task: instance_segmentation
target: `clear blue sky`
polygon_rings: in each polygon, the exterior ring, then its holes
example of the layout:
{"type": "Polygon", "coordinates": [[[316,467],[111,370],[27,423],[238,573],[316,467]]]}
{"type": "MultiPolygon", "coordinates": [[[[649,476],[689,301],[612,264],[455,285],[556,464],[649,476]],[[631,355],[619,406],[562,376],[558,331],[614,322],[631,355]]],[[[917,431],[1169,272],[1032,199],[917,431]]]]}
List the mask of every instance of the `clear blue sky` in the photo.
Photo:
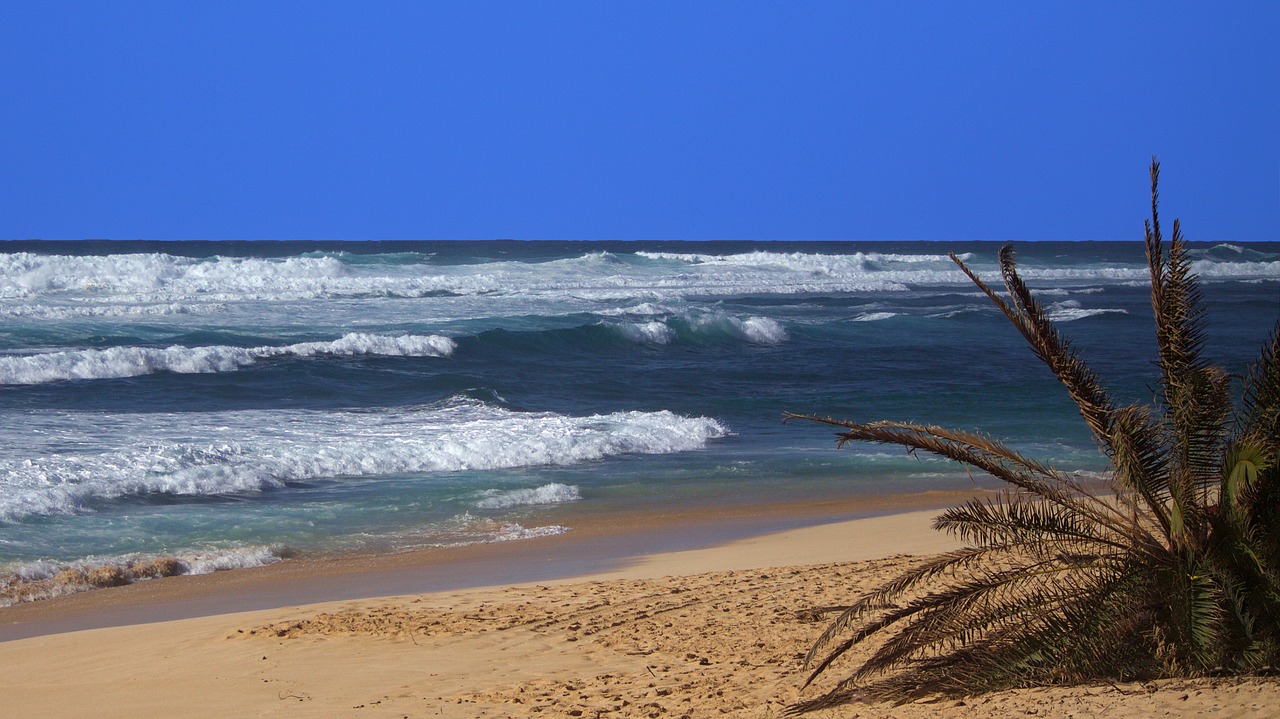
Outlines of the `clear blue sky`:
{"type": "Polygon", "coordinates": [[[1138,239],[1147,205],[1146,168],[1152,153],[1163,162],[1162,206],[1195,239],[1280,241],[1280,2],[802,2],[419,1],[407,2],[72,2],[0,0],[0,238],[293,239],[1138,239]]]}

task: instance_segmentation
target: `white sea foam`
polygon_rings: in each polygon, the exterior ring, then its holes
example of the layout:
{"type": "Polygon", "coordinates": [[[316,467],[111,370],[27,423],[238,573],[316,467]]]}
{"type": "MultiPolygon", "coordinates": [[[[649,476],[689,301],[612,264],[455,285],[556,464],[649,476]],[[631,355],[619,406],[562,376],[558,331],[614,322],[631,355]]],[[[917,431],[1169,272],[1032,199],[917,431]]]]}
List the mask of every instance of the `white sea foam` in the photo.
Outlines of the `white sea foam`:
{"type": "Polygon", "coordinates": [[[582,498],[578,487],[559,483],[550,483],[534,488],[526,488],[511,490],[485,490],[482,494],[482,498],[475,502],[475,506],[482,509],[504,509],[519,506],[556,504],[576,501],[582,498]]]}
{"type": "MultiPolygon", "coordinates": [[[[0,570],[0,607],[86,591],[97,587],[92,580],[92,575],[103,570],[119,569],[122,577],[129,577],[147,565],[160,560],[172,560],[172,574],[206,574],[225,570],[261,566],[281,561],[279,549],[265,546],[244,546],[221,549],[195,550],[169,555],[133,555],[106,558],[92,557],[73,562],[36,561],[7,566],[0,570]]],[[[140,581],[158,576],[142,574],[123,581],[140,581]]]]}
{"type": "Polygon", "coordinates": [[[514,541],[559,535],[570,531],[569,527],[558,525],[547,525],[535,527],[525,527],[516,523],[504,523],[500,531],[496,533],[489,541],[494,542],[514,541]]]}
{"type": "MultiPolygon", "coordinates": [[[[1140,285],[1149,283],[1150,271],[1144,266],[1103,266],[1097,267],[1040,268],[1032,267],[1019,267],[1019,273],[1024,280],[1086,282],[1102,281],[1140,285]]],[[[1261,277],[1280,277],[1280,261],[1244,262],[1197,260],[1191,263],[1193,273],[1205,279],[1251,279],[1261,277]]]]}
{"type": "Polygon", "coordinates": [[[90,256],[42,255],[30,253],[0,254],[0,297],[20,297],[62,292],[127,293],[154,293],[166,287],[193,294],[220,288],[245,288],[275,285],[283,289],[291,287],[297,289],[340,278],[345,274],[344,263],[333,257],[309,258],[296,257],[278,260],[243,258],[194,259],[158,253],[90,256]]]}
{"type": "Polygon", "coordinates": [[[1227,243],[1222,243],[1205,250],[1196,249],[1192,251],[1193,256],[1198,256],[1213,261],[1219,260],[1236,261],[1240,260],[1259,261],[1274,261],[1278,258],[1276,254],[1263,252],[1237,244],[1227,243]]]}
{"type": "MultiPolygon", "coordinates": [[[[634,262],[606,252],[544,262],[495,262],[449,265],[360,261],[358,256],[331,255],[269,259],[219,257],[198,259],[159,254],[65,256],[24,253],[0,254],[0,299],[9,300],[10,316],[60,317],[202,311],[207,306],[246,303],[305,301],[321,298],[433,298],[445,305],[448,298],[484,298],[484,304],[461,302],[449,307],[453,317],[490,316],[509,298],[527,312],[532,302],[596,312],[600,301],[647,303],[662,315],[661,303],[677,299],[770,293],[785,294],[906,290],[910,286],[961,286],[968,282],[945,256],[937,254],[875,253],[832,254],[759,251],[725,255],[639,251],[634,262]]],[[[1137,264],[1054,267],[1022,265],[1023,278],[1040,283],[1117,283],[1146,281],[1148,269],[1137,264]]],[[[1192,267],[1205,278],[1246,280],[1280,276],[1280,263],[1261,253],[1250,254],[1215,248],[1212,259],[1197,259],[1192,267]]],[[[982,276],[995,275],[994,268],[977,266],[982,276]]]]}
{"type": "Polygon", "coordinates": [[[457,344],[449,337],[406,335],[396,337],[350,332],[336,341],[246,348],[228,346],[172,347],[165,348],[125,347],[73,350],[27,355],[0,357],[0,385],[36,384],[64,380],[132,377],[160,372],[186,373],[208,373],[232,371],[269,358],[286,356],[309,357],[320,355],[361,355],[446,357],[453,353],[457,344]]]}
{"type": "Polygon", "coordinates": [[[855,317],[850,321],[861,322],[866,322],[886,320],[899,315],[901,313],[891,312],[866,312],[855,317]]]}
{"type": "Polygon", "coordinates": [[[690,318],[689,323],[693,331],[710,335],[722,334],[744,340],[750,343],[764,345],[776,345],[788,340],[788,334],[781,324],[770,318],[758,316],[752,316],[745,319],[719,314],[709,314],[690,318]]]}
{"type": "Polygon", "coordinates": [[[184,574],[204,574],[220,571],[266,565],[280,561],[279,549],[265,546],[246,546],[227,549],[185,552],[176,555],[184,574]]]}
{"type": "Polygon", "coordinates": [[[613,325],[614,329],[620,333],[624,338],[637,343],[659,345],[669,344],[675,339],[676,333],[672,328],[660,321],[651,321],[642,323],[625,323],[613,325]]]}
{"type": "Polygon", "coordinates": [[[193,496],[250,493],[282,488],[291,482],[352,481],[361,477],[576,464],[627,454],[663,454],[700,449],[729,431],[711,418],[679,416],[668,411],[626,412],[578,417],[546,412],[516,412],[470,400],[456,400],[440,405],[377,411],[263,410],[182,414],[124,414],[41,411],[9,416],[15,426],[8,432],[18,449],[0,458],[0,521],[13,521],[27,516],[85,512],[110,499],[158,494],[193,496]]]}
{"type": "Polygon", "coordinates": [[[221,303],[203,304],[184,304],[175,302],[164,304],[120,304],[53,306],[36,304],[11,304],[0,306],[0,317],[47,319],[59,320],[85,318],[140,318],[215,314],[227,311],[227,306],[221,303]]]}
{"type": "Polygon", "coordinates": [[[604,309],[596,311],[595,314],[607,317],[629,316],[646,317],[669,315],[676,313],[673,309],[657,304],[646,302],[637,305],[626,307],[604,309]]]}
{"type": "Polygon", "coordinates": [[[1193,270],[1199,277],[1218,279],[1242,279],[1273,278],[1280,277],[1280,261],[1251,262],[1239,261],[1193,261],[1192,266],[1193,270]]]}
{"type": "Polygon", "coordinates": [[[1105,308],[1083,308],[1080,302],[1072,300],[1050,304],[1046,309],[1048,317],[1052,320],[1060,322],[1068,322],[1105,314],[1129,314],[1125,309],[1105,308]]]}
{"type": "MultiPolygon", "coordinates": [[[[897,264],[951,263],[947,255],[877,253],[829,254],[801,253],[785,253],[758,251],[728,255],[717,255],[694,253],[650,252],[642,251],[635,254],[649,259],[676,261],[701,265],[722,265],[771,268],[822,274],[836,274],[873,269],[878,265],[897,264]]],[[[970,254],[961,255],[961,260],[969,260],[970,254]]]]}
{"type": "Polygon", "coordinates": [[[563,525],[548,525],[529,527],[514,522],[474,516],[468,512],[464,512],[431,527],[422,534],[398,537],[397,544],[408,547],[455,547],[499,542],[512,541],[559,535],[571,530],[563,525]]]}
{"type": "Polygon", "coordinates": [[[787,341],[788,333],[780,323],[773,319],[761,316],[738,317],[719,311],[700,311],[676,313],[665,311],[666,318],[633,323],[610,323],[610,327],[625,338],[638,344],[661,345],[670,344],[681,336],[712,339],[733,339],[761,345],[774,345],[787,341]]]}
{"type": "Polygon", "coordinates": [[[788,335],[785,329],[775,320],[765,317],[757,317],[753,316],[741,321],[733,320],[735,327],[747,341],[757,344],[773,345],[782,343],[788,339],[788,335]]]}

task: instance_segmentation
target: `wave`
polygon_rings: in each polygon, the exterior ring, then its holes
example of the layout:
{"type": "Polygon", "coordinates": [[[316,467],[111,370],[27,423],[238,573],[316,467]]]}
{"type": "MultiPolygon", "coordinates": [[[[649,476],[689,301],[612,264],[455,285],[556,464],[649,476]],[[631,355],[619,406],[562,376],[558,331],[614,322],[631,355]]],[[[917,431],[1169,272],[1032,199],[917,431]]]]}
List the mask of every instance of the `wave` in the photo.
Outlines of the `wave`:
{"type": "Polygon", "coordinates": [[[455,399],[439,405],[370,411],[253,410],[240,412],[125,414],[53,411],[24,413],[10,434],[18,450],[0,459],[0,521],[14,522],[32,516],[90,512],[121,499],[244,495],[320,481],[343,482],[365,477],[579,464],[627,454],[666,454],[699,449],[729,433],[726,427],[712,418],[679,416],[669,411],[634,411],[578,417],[546,412],[517,412],[467,399],[455,399]]]}
{"type": "Polygon", "coordinates": [[[886,320],[899,315],[901,313],[891,312],[865,312],[851,319],[851,321],[860,322],[866,322],[886,320]]]}
{"type": "Polygon", "coordinates": [[[645,302],[633,306],[598,310],[594,314],[609,317],[615,317],[619,316],[630,317],[635,316],[646,317],[672,315],[677,314],[675,310],[659,304],[645,302]]]}
{"type": "Polygon", "coordinates": [[[774,320],[766,317],[754,316],[744,319],[728,316],[703,316],[690,319],[689,324],[697,332],[704,332],[712,334],[725,334],[739,338],[753,344],[770,345],[780,344],[788,339],[788,334],[781,324],[774,320]]]}
{"type": "Polygon", "coordinates": [[[117,304],[78,306],[51,306],[35,304],[13,304],[0,307],[0,317],[47,319],[111,318],[158,317],[217,314],[228,310],[225,304],[218,303],[208,304],[184,304],[175,302],[155,305],[117,304]]]}
{"type": "Polygon", "coordinates": [[[345,273],[345,263],[334,257],[294,257],[277,260],[249,258],[221,258],[198,259],[155,253],[94,256],[40,255],[32,253],[0,254],[0,296],[19,297],[69,291],[90,292],[153,292],[166,287],[183,289],[195,293],[217,287],[242,287],[272,283],[286,286],[298,284],[305,285],[341,278],[345,273]]]}
{"type": "Polygon", "coordinates": [[[550,483],[539,487],[511,490],[487,490],[482,493],[482,498],[475,502],[475,506],[482,509],[504,509],[521,506],[556,504],[576,501],[582,498],[578,487],[559,483],[550,483]]]}
{"type": "MultiPolygon", "coordinates": [[[[1042,267],[1019,267],[1019,273],[1025,280],[1040,281],[1050,280],[1055,281],[1087,282],[1106,281],[1138,285],[1149,283],[1150,271],[1146,267],[1134,265],[1129,266],[1077,267],[1062,268],[1042,267]]],[[[1195,260],[1191,263],[1193,273],[1204,279],[1224,279],[1245,280],[1259,278],[1280,277],[1280,261],[1252,262],[1242,262],[1195,260]]]]}
{"type": "MultiPolygon", "coordinates": [[[[280,546],[249,545],[225,548],[195,549],[166,554],[134,554],[111,558],[90,557],[73,562],[36,561],[11,564],[0,569],[0,608],[22,603],[172,576],[209,574],[214,572],[262,566],[282,561],[294,552],[280,546]]],[[[465,513],[430,527],[422,535],[399,538],[398,546],[457,547],[478,544],[525,540],[562,534],[571,530],[561,525],[524,526],[515,522],[475,517],[465,513]]],[[[546,504],[577,499],[576,488],[566,487],[572,492],[549,490],[549,498],[564,493],[566,498],[537,501],[539,490],[522,490],[534,493],[534,501],[504,503],[494,508],[504,508],[526,504],[546,504]]]]}
{"type": "MultiPolygon", "coordinates": [[[[354,299],[480,298],[484,306],[462,302],[449,311],[492,312],[494,298],[516,300],[527,311],[529,302],[539,301],[582,306],[604,301],[657,303],[685,298],[905,290],[914,286],[962,286],[968,282],[944,254],[860,252],[845,254],[758,251],[724,255],[641,251],[632,253],[595,252],[549,260],[473,262],[466,264],[427,264],[413,257],[394,262],[371,262],[357,255],[331,254],[266,259],[237,257],[188,258],[157,253],[95,256],[0,254],[0,298],[30,306],[53,302],[57,307],[24,310],[27,316],[92,316],[94,312],[136,314],[190,311],[181,308],[222,303],[305,301],[330,298],[354,299]]],[[[1022,266],[1023,277],[1031,281],[1085,283],[1141,281],[1148,277],[1146,268],[1137,264],[1038,266],[1029,263],[1022,266]]],[[[1244,254],[1218,248],[1194,261],[1195,270],[1207,278],[1244,280],[1280,276],[1280,263],[1264,253],[1244,254]]],[[[966,254],[983,276],[996,274],[994,266],[966,254]]]]}
{"type": "Polygon", "coordinates": [[[99,379],[131,377],[163,372],[190,374],[232,371],[271,358],[288,356],[311,357],[322,355],[349,356],[362,355],[447,357],[455,351],[456,343],[448,337],[407,335],[396,337],[359,333],[349,333],[334,341],[300,343],[283,346],[242,347],[220,346],[151,348],[143,347],[115,347],[103,350],[89,349],[0,357],[0,385],[38,384],[66,380],[99,379]]]}
{"type": "Polygon", "coordinates": [[[1080,302],[1071,300],[1050,304],[1046,309],[1049,319],[1059,322],[1068,322],[1106,314],[1128,314],[1127,310],[1110,308],[1083,308],[1080,302]]]}
{"type": "MultiPolygon", "coordinates": [[[[835,274],[867,270],[890,264],[912,264],[935,263],[953,266],[948,256],[931,254],[858,253],[848,254],[781,253],[765,251],[723,255],[639,251],[636,255],[647,259],[675,261],[700,265],[722,265],[756,267],[766,267],[821,274],[835,274]]],[[[971,254],[964,254],[959,257],[965,261],[971,258],[971,254]]]]}
{"type": "Polygon", "coordinates": [[[514,331],[503,328],[486,330],[472,337],[459,339],[469,353],[488,353],[502,355],[534,351],[554,354],[567,352],[580,353],[633,344],[659,346],[680,342],[700,344],[722,344],[743,342],[762,345],[776,345],[788,340],[789,334],[780,322],[765,316],[737,316],[718,310],[690,311],[663,315],[638,313],[633,317],[621,312],[607,310],[593,313],[602,320],[576,326],[514,331]],[[622,321],[621,316],[642,321],[622,321]]]}
{"type": "Polygon", "coordinates": [[[124,585],[146,580],[181,575],[207,574],[219,571],[260,566],[281,561],[281,549],[262,546],[248,546],[216,550],[196,550],[164,555],[137,555],[108,559],[88,559],[67,563],[41,561],[24,563],[0,573],[0,607],[107,587],[124,585]]]}
{"type": "Polygon", "coordinates": [[[1192,250],[1193,257],[1199,257],[1211,261],[1225,261],[1229,262],[1250,261],[1256,262],[1260,261],[1267,262],[1275,261],[1280,258],[1277,254],[1264,252],[1231,243],[1221,243],[1207,249],[1196,249],[1192,250]]]}
{"type": "Polygon", "coordinates": [[[619,335],[632,342],[654,345],[668,344],[682,336],[695,340],[717,340],[730,339],[761,345],[776,345],[787,341],[789,336],[785,328],[777,321],[764,316],[751,316],[743,318],[717,313],[675,316],[662,321],[656,320],[640,323],[617,323],[610,325],[619,335]]]}
{"type": "Polygon", "coordinates": [[[408,533],[397,533],[392,540],[392,545],[403,548],[438,547],[455,547],[531,539],[559,535],[568,532],[571,528],[561,525],[544,525],[528,527],[513,521],[473,515],[469,512],[465,512],[408,533]]]}
{"type": "Polygon", "coordinates": [[[626,323],[611,325],[621,336],[630,341],[642,344],[661,345],[672,343],[676,336],[676,332],[672,328],[660,321],[651,321],[643,323],[626,323]]]}

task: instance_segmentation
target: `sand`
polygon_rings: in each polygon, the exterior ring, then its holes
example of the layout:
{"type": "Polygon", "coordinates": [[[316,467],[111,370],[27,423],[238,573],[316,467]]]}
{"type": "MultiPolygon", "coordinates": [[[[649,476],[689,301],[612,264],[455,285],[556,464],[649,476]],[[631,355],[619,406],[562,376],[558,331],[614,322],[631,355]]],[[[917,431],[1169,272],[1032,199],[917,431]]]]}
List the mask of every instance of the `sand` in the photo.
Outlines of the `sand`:
{"type": "MultiPolygon", "coordinates": [[[[802,656],[835,607],[922,557],[954,546],[948,538],[927,528],[933,511],[917,511],[781,531],[694,550],[652,554],[586,577],[314,604],[59,633],[0,642],[5,677],[0,716],[9,717],[637,717],[774,717],[796,699],[814,696],[821,688],[800,692],[802,656]]],[[[814,713],[818,717],[1093,717],[1198,716],[1271,717],[1280,709],[1280,681],[1252,678],[1024,690],[914,705],[856,704],[814,713]]]]}

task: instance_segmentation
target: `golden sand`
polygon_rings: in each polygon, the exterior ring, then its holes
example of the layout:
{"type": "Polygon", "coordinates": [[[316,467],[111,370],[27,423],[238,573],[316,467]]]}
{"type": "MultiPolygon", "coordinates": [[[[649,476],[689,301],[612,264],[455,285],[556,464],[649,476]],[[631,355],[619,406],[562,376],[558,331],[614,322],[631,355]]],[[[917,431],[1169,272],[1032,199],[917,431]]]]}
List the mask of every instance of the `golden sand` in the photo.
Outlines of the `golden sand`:
{"type": "MultiPolygon", "coordinates": [[[[818,694],[821,685],[801,693],[803,655],[836,608],[925,555],[952,547],[951,541],[927,528],[932,512],[915,512],[797,529],[700,550],[648,556],[621,568],[579,579],[321,604],[57,634],[0,643],[6,677],[0,716],[27,717],[618,717],[776,717],[788,703],[818,694]]],[[[814,713],[815,717],[1102,717],[1191,716],[1272,717],[1280,710],[1280,682],[1270,679],[1229,679],[1023,690],[904,706],[860,703],[814,713]]]]}

